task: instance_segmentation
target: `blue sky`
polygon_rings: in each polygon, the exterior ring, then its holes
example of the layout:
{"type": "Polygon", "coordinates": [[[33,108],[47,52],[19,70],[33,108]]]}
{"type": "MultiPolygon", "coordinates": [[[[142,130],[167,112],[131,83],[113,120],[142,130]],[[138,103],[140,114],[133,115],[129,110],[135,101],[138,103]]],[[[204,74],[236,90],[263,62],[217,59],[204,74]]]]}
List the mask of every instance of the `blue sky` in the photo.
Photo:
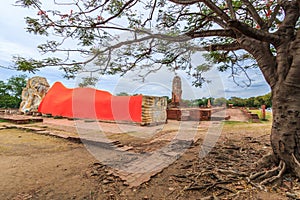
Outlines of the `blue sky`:
{"type": "MultiPolygon", "coordinates": [[[[1,1],[0,14],[1,15],[0,22],[1,31],[0,34],[0,65],[5,66],[12,65],[12,57],[15,55],[20,55],[24,57],[30,57],[37,58],[41,56],[35,47],[47,39],[47,38],[30,34],[25,31],[25,23],[24,16],[32,16],[36,15],[36,11],[34,11],[18,7],[12,5],[16,0],[1,1]]],[[[245,97],[262,95],[267,93],[271,90],[266,83],[260,71],[256,69],[249,71],[252,80],[252,86],[245,88],[240,87],[234,84],[228,73],[223,73],[214,69],[204,75],[207,79],[213,81],[209,84],[205,84],[202,88],[196,88],[191,85],[191,79],[183,72],[178,72],[183,81],[183,98],[188,99],[206,97],[224,97],[228,98],[232,96],[245,97]]],[[[136,77],[135,71],[123,77],[113,76],[100,76],[96,88],[106,90],[114,94],[124,91],[130,93],[140,93],[148,95],[171,96],[172,79],[176,75],[172,72],[162,69],[156,73],[148,76],[144,82],[132,80],[136,77]]],[[[71,80],[67,80],[63,78],[63,73],[56,68],[45,68],[35,74],[26,74],[30,77],[37,75],[46,77],[51,85],[56,81],[60,81],[68,87],[75,87],[79,79],[71,80]]],[[[0,80],[5,80],[14,75],[23,73],[0,68],[0,80]]],[[[196,56],[191,62],[199,63],[204,62],[202,56],[196,56]]]]}

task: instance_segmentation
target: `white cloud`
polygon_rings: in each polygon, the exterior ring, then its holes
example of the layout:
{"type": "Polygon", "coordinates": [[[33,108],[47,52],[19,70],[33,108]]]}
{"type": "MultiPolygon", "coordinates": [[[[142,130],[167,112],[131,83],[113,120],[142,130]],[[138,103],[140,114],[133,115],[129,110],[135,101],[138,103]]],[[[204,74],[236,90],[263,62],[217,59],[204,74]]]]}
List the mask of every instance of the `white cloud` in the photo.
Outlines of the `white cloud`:
{"type": "Polygon", "coordinates": [[[0,38],[0,56],[2,61],[9,62],[12,60],[12,56],[17,55],[21,55],[25,57],[33,57],[39,54],[35,51],[36,50],[31,48],[15,42],[11,41],[4,40],[0,38]]]}

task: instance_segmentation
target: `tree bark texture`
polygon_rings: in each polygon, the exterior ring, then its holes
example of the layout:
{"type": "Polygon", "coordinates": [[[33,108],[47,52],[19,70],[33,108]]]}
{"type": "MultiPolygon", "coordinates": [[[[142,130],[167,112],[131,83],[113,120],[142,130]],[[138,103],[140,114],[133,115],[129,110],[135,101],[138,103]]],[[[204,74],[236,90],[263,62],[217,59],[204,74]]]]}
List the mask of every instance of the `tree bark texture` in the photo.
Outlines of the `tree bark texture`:
{"type": "Polygon", "coordinates": [[[296,38],[288,44],[283,44],[278,50],[277,59],[277,71],[278,79],[276,83],[272,88],[273,119],[271,135],[271,143],[274,154],[278,159],[284,161],[288,170],[298,177],[300,177],[300,100],[300,35],[298,30],[296,38]]]}

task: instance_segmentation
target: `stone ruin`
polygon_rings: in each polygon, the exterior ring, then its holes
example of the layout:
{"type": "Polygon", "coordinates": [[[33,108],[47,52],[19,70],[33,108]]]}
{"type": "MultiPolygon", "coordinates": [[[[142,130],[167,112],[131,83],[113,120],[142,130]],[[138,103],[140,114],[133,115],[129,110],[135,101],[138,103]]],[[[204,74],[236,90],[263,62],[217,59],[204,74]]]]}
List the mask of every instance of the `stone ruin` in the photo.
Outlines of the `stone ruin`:
{"type": "Polygon", "coordinates": [[[210,99],[208,99],[207,106],[207,108],[211,108],[211,103],[210,99]]]}
{"type": "Polygon", "coordinates": [[[22,94],[22,101],[20,105],[19,111],[26,114],[29,113],[38,112],[38,108],[41,101],[43,99],[47,92],[50,87],[49,83],[48,83],[46,78],[37,76],[29,79],[25,88],[23,89],[22,94]]]}
{"type": "Polygon", "coordinates": [[[174,107],[178,107],[180,105],[182,98],[182,93],[181,78],[179,76],[175,76],[173,80],[172,87],[172,97],[171,106],[174,107]]]}
{"type": "Polygon", "coordinates": [[[182,101],[182,88],[181,79],[179,76],[175,76],[173,80],[172,89],[172,98],[171,102],[168,106],[167,113],[167,119],[171,119],[181,121],[187,121],[192,120],[190,121],[210,120],[211,118],[211,112],[212,112],[210,99],[208,102],[208,104],[206,108],[202,108],[196,107],[190,108],[183,104],[182,101]]]}

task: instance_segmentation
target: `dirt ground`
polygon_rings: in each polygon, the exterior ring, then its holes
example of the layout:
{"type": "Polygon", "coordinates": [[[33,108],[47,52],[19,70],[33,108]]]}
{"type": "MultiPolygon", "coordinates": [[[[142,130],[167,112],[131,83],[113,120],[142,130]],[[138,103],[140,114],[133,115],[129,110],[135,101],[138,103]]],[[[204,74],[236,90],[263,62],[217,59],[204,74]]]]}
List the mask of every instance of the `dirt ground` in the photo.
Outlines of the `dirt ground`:
{"type": "MultiPolygon", "coordinates": [[[[217,143],[203,159],[199,156],[209,129],[208,123],[217,123],[215,122],[201,122],[197,132],[198,139],[174,162],[160,172],[152,176],[150,180],[135,187],[129,187],[127,183],[112,172],[112,168],[103,164],[88,151],[83,144],[49,136],[42,135],[18,129],[0,129],[0,199],[104,199],[155,199],[280,199],[296,199],[300,197],[300,187],[298,181],[286,174],[281,180],[261,188],[258,183],[249,181],[248,176],[257,171],[255,164],[261,157],[270,151],[269,134],[271,126],[270,122],[255,123],[226,121],[217,143]]],[[[119,138],[118,142],[130,146],[132,152],[148,152],[165,145],[167,141],[159,138],[166,138],[172,133],[172,129],[163,129],[155,134],[145,137],[136,138],[129,134],[111,133],[110,137],[119,138]]],[[[142,130],[136,127],[135,135],[142,130]]],[[[49,129],[53,129],[49,121],[47,125],[49,129]]],[[[185,133],[190,133],[192,128],[188,128],[185,133]]]]}

